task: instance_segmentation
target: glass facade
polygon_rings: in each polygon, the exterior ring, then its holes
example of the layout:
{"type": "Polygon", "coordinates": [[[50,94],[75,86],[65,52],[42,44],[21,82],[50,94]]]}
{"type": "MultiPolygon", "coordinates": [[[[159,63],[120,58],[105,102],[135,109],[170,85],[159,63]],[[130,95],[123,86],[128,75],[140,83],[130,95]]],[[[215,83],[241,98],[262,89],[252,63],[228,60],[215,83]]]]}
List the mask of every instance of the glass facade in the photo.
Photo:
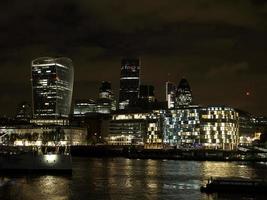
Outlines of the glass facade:
{"type": "Polygon", "coordinates": [[[158,142],[161,143],[162,141],[161,137],[156,135],[163,135],[159,133],[161,129],[154,126],[159,125],[160,111],[152,111],[154,112],[138,113],[129,113],[113,114],[109,126],[109,134],[107,138],[106,138],[109,144],[125,145],[136,144],[142,145],[149,142],[150,144],[158,142]]]}
{"type": "Polygon", "coordinates": [[[192,102],[193,98],[192,99],[192,94],[188,81],[185,79],[181,79],[181,80],[177,88],[176,99],[175,106],[176,108],[189,106],[192,102]]]}
{"type": "Polygon", "coordinates": [[[233,149],[237,148],[239,141],[239,118],[238,113],[233,108],[225,107],[192,107],[187,108],[170,110],[168,115],[166,115],[164,123],[164,143],[172,146],[176,146],[179,148],[202,148],[225,149],[233,149]]]}
{"type": "Polygon", "coordinates": [[[169,147],[186,148],[223,149],[229,150],[237,148],[239,143],[239,113],[232,108],[220,106],[201,107],[197,106],[190,106],[186,108],[167,110],[154,110],[150,112],[118,114],[112,115],[112,119],[109,126],[109,138],[107,138],[108,142],[112,144],[143,144],[149,148],[169,147]]]}
{"type": "Polygon", "coordinates": [[[116,102],[114,94],[111,88],[111,83],[106,81],[103,81],[99,89],[99,98],[97,101],[97,111],[98,113],[107,114],[111,113],[111,112],[116,110],[116,102]]]}
{"type": "Polygon", "coordinates": [[[96,113],[96,102],[92,100],[78,100],[75,102],[74,109],[74,115],[77,116],[84,116],[89,113],[96,113]]]}
{"type": "Polygon", "coordinates": [[[119,103],[119,109],[123,109],[127,108],[128,104],[130,104],[134,103],[138,100],[139,94],[140,79],[139,75],[140,71],[140,63],[139,59],[133,58],[125,58],[127,59],[122,59],[121,66],[120,84],[119,103]]]}
{"type": "Polygon", "coordinates": [[[72,97],[74,76],[73,66],[71,60],[67,58],[57,58],[45,57],[43,58],[39,58],[32,61],[31,69],[32,73],[32,84],[33,106],[33,114],[34,118],[53,118],[68,117],[70,113],[72,97]]]}

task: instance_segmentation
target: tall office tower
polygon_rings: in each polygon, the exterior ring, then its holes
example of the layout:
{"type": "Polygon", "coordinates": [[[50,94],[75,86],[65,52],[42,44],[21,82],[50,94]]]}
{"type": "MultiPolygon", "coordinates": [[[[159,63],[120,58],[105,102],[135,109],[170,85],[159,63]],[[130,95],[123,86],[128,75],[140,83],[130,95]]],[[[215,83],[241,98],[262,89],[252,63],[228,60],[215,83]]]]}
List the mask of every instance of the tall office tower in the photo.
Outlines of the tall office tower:
{"type": "Polygon", "coordinates": [[[190,105],[191,103],[192,105],[192,93],[189,84],[187,80],[183,78],[180,82],[177,88],[176,98],[175,107],[185,107],[190,105]]]}
{"type": "Polygon", "coordinates": [[[60,58],[44,57],[33,60],[31,65],[32,75],[33,113],[34,119],[53,119],[64,118],[68,117],[70,113],[72,97],[74,76],[74,72],[73,65],[71,59],[67,58],[60,58]]]}
{"type": "Polygon", "coordinates": [[[32,117],[32,109],[30,103],[26,102],[23,102],[19,104],[17,108],[17,110],[16,119],[26,121],[30,121],[30,120],[32,117]]]}
{"type": "Polygon", "coordinates": [[[154,87],[155,86],[149,85],[140,85],[140,91],[139,98],[143,100],[147,100],[147,102],[155,102],[154,87]]]}
{"type": "Polygon", "coordinates": [[[116,110],[116,102],[113,91],[111,89],[111,83],[106,81],[103,81],[99,89],[99,98],[97,101],[97,112],[100,113],[107,114],[111,112],[116,110]]]}
{"type": "Polygon", "coordinates": [[[175,107],[176,93],[177,88],[175,84],[170,82],[166,82],[166,100],[168,105],[168,109],[170,109],[175,107]]]}
{"type": "Polygon", "coordinates": [[[139,95],[140,77],[140,62],[138,58],[123,58],[121,62],[121,70],[120,83],[119,104],[119,109],[125,109],[127,108],[129,104],[133,104],[137,102],[139,95]]]}

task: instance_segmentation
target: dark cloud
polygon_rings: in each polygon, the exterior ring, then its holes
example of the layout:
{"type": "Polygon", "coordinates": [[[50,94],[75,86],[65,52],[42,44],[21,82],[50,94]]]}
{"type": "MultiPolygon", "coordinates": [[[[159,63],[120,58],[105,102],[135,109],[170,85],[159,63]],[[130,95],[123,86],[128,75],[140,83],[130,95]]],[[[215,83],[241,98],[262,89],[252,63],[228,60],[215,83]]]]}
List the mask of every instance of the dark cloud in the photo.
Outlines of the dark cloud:
{"type": "Polygon", "coordinates": [[[120,60],[122,56],[131,55],[139,55],[142,59],[142,83],[152,84],[156,86],[156,93],[159,99],[164,99],[164,82],[168,80],[178,82],[181,77],[187,77],[192,87],[196,104],[226,104],[244,109],[254,113],[267,115],[267,108],[265,104],[267,97],[264,93],[267,83],[266,73],[267,68],[265,59],[267,50],[266,38],[267,30],[267,3],[263,0],[220,0],[216,1],[210,0],[137,0],[133,1],[117,0],[45,0],[8,0],[0,3],[0,86],[1,96],[0,101],[1,109],[0,113],[12,114],[16,104],[23,100],[31,100],[30,93],[30,63],[32,59],[42,56],[64,56],[69,57],[73,60],[75,67],[75,87],[74,98],[88,98],[97,96],[97,88],[101,80],[111,81],[116,92],[118,92],[120,67],[120,60]],[[250,90],[251,95],[248,100],[244,95],[245,90],[250,90]]]}
{"type": "Polygon", "coordinates": [[[208,78],[215,78],[222,77],[227,78],[231,77],[235,78],[236,76],[241,74],[243,73],[247,73],[247,72],[249,68],[248,63],[244,62],[240,62],[242,63],[236,63],[232,65],[228,64],[227,65],[219,66],[215,68],[211,68],[209,72],[207,74],[208,78]]]}

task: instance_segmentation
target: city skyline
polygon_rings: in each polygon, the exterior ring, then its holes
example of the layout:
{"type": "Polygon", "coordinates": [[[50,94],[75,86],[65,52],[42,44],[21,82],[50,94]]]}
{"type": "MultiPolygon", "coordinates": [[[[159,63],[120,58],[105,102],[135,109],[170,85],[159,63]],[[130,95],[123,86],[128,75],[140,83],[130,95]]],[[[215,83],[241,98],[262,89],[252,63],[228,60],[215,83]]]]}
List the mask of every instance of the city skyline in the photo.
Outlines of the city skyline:
{"type": "Polygon", "coordinates": [[[98,86],[101,81],[110,81],[118,97],[121,58],[130,55],[138,55],[142,58],[141,84],[155,85],[155,96],[161,101],[165,99],[165,82],[169,81],[177,83],[183,76],[188,80],[192,89],[195,102],[202,105],[221,104],[239,108],[257,115],[267,115],[267,95],[265,95],[267,84],[265,60],[267,27],[265,18],[266,10],[266,3],[260,0],[226,1],[215,2],[208,0],[195,2],[191,1],[136,1],[127,3],[120,1],[106,1],[101,3],[95,0],[88,2],[79,0],[74,2],[68,1],[56,1],[34,2],[30,0],[21,4],[20,0],[6,3],[1,2],[0,24],[2,28],[1,34],[0,63],[1,68],[0,83],[1,96],[0,100],[1,108],[0,115],[14,115],[17,104],[23,101],[31,101],[30,68],[30,61],[37,57],[44,56],[66,56],[73,60],[75,68],[74,99],[96,98],[98,86]],[[47,12],[54,8],[58,12],[47,12]]]}
{"type": "MultiPolygon", "coordinates": [[[[76,96],[72,96],[72,106],[76,100],[85,99],[89,100],[93,99],[97,99],[98,95],[99,95],[98,91],[101,86],[101,82],[106,82],[106,80],[99,80],[98,82],[96,81],[97,86],[98,87],[94,88],[95,92],[94,95],[92,92],[87,94],[91,94],[90,96],[82,97],[84,98],[79,98],[76,96]]],[[[23,102],[28,102],[32,104],[32,96],[28,96],[21,101],[22,102],[18,102],[17,101],[16,108],[11,111],[9,115],[8,116],[8,112],[4,113],[0,116],[7,116],[14,117],[14,115],[15,115],[19,105],[23,102]]],[[[111,81],[108,81],[109,83],[116,86],[117,85],[117,87],[112,86],[112,90],[115,91],[115,96],[116,100],[119,100],[120,92],[120,77],[118,81],[117,79],[118,84],[116,84],[116,80],[114,85],[111,81]]],[[[194,100],[194,103],[191,105],[201,105],[214,106],[219,105],[226,106],[230,106],[234,107],[233,105],[225,104],[218,102],[220,103],[213,103],[203,104],[194,100]]],[[[166,91],[166,87],[165,87],[163,92],[165,93],[163,94],[158,94],[157,89],[159,88],[155,88],[157,96],[155,96],[156,99],[160,101],[166,101],[166,91]]],[[[172,82],[178,89],[179,84],[181,84],[181,81],[187,81],[183,75],[178,81],[174,81],[172,82]]],[[[250,96],[250,91],[245,91],[244,96],[250,96]]],[[[140,77],[140,83],[145,83],[143,82],[147,83],[144,79],[143,80],[141,75],[140,77]]],[[[194,95],[195,90],[192,94],[191,94],[194,99],[200,99],[194,95]]],[[[75,87],[75,76],[74,79],[74,83],[73,92],[75,93],[76,88],[75,87]]],[[[262,115],[256,115],[259,113],[255,113],[251,112],[253,114],[256,116],[264,116],[262,115]]],[[[123,61],[126,57],[122,57],[121,60],[123,61]]],[[[243,108],[238,107],[238,106],[234,108],[241,109],[243,108]]],[[[249,110],[242,109],[245,111],[250,112],[249,110]]],[[[50,58],[48,57],[39,57],[42,58],[50,58]]],[[[119,105],[117,105],[117,109],[119,109],[119,105]]],[[[142,65],[140,65],[140,68],[142,68],[142,65]]],[[[165,84],[168,82],[166,80],[165,84]]],[[[32,91],[32,87],[31,89],[30,93],[32,91]]],[[[143,69],[139,70],[142,71],[142,70],[143,69]]],[[[30,80],[32,80],[31,77],[30,80]]],[[[74,69],[75,71],[75,66],[74,69]]],[[[142,86],[141,84],[139,85],[142,86]]]]}
{"type": "Polygon", "coordinates": [[[267,0],[73,0],[9,0],[0,2],[0,185],[0,199],[124,199],[189,199],[263,199],[267,191],[267,102],[267,0]]]}

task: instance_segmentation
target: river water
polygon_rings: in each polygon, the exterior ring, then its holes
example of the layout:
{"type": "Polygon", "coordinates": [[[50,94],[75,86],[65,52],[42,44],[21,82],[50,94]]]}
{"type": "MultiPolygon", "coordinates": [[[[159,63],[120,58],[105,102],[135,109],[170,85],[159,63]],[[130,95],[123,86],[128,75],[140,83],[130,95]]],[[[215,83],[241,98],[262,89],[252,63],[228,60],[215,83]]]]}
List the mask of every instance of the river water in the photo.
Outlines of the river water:
{"type": "Polygon", "coordinates": [[[79,200],[96,199],[116,199],[121,200],[136,199],[140,200],[147,199],[183,199],[187,200],[194,199],[205,199],[209,200],[218,199],[265,199],[264,196],[246,196],[233,194],[213,195],[208,195],[200,193],[200,186],[204,184],[207,179],[211,177],[232,177],[255,178],[267,178],[267,165],[258,163],[222,162],[212,162],[161,160],[140,160],[121,158],[73,158],[73,174],[69,176],[35,175],[19,176],[5,176],[12,181],[6,186],[0,188],[0,200],[8,199],[31,200],[56,200],[75,199],[79,200]]]}

